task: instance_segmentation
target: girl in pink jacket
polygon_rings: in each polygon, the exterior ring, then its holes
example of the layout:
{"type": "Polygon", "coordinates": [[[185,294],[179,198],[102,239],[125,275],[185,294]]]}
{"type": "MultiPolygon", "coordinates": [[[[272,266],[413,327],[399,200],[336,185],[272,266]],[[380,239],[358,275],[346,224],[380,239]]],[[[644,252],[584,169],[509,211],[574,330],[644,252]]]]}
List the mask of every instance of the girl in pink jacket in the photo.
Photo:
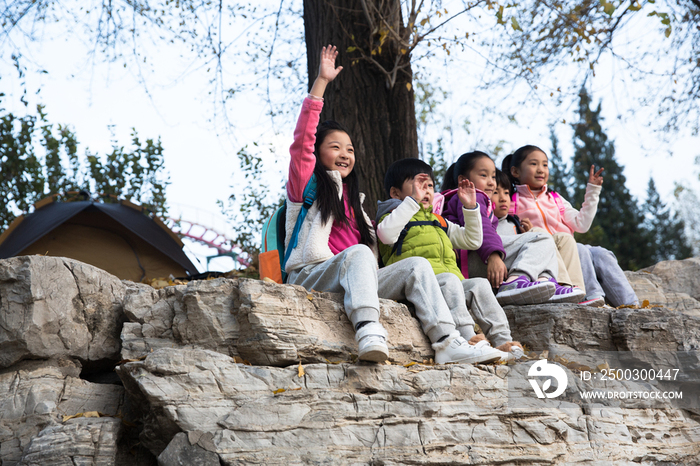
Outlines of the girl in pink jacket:
{"type": "MultiPolygon", "coordinates": [[[[424,257],[412,257],[378,270],[374,229],[362,206],[363,195],[359,192],[359,181],[355,166],[355,147],[347,130],[335,121],[319,122],[325,88],[343,69],[334,65],[339,52],[330,45],[322,49],[318,76],[303,104],[290,149],[289,176],[287,186],[286,236],[285,246],[292,249],[285,265],[288,283],[319,291],[343,293],[345,311],[354,328],[359,360],[382,362],[388,358],[387,333],[380,322],[379,298],[410,301],[415,307],[417,317],[434,350],[436,363],[459,363],[490,362],[500,359],[504,354],[483,341],[471,346],[460,334],[430,263],[424,257]],[[316,184],[316,197],[310,205],[298,231],[297,246],[293,247],[289,242],[304,204],[304,189],[315,180],[316,184]]],[[[459,277],[448,273],[452,286],[465,300],[459,277]]]]}
{"type": "MultiPolygon", "coordinates": [[[[575,232],[584,233],[590,228],[596,213],[603,181],[603,167],[596,172],[595,167],[591,165],[584,201],[579,211],[556,192],[548,191],[547,184],[549,173],[547,155],[539,147],[528,145],[520,148],[503,160],[502,169],[510,178],[514,186],[511,213],[530,220],[534,228],[538,227],[554,235],[562,233],[571,235],[575,232]]],[[[638,299],[620,267],[613,253],[603,247],[577,244],[582,274],[586,292],[586,304],[603,305],[606,298],[613,306],[630,305],[638,305],[638,299]]],[[[575,271],[569,270],[570,275],[575,271]]]]}

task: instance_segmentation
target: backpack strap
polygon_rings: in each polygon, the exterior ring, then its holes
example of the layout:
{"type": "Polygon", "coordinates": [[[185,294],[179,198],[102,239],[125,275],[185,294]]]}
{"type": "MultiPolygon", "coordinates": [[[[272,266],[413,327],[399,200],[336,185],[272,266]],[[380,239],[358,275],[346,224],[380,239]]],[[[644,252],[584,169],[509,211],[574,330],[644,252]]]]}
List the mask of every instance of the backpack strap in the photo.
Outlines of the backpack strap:
{"type": "Polygon", "coordinates": [[[521,234],[523,233],[522,226],[520,219],[517,215],[512,214],[508,214],[507,216],[507,220],[509,220],[514,224],[516,231],[516,233],[521,234]]]}
{"type": "Polygon", "coordinates": [[[317,195],[317,181],[316,176],[314,173],[306,186],[303,193],[303,204],[296,221],[294,229],[290,238],[289,245],[285,251],[284,260],[282,264],[282,270],[285,270],[287,262],[294,248],[296,248],[298,244],[298,236],[307,213],[315,200],[317,195]]]}
{"type": "Polygon", "coordinates": [[[446,221],[441,215],[437,214],[434,213],[434,214],[437,218],[440,224],[440,226],[447,234],[447,230],[448,226],[446,221]]]}
{"type": "Polygon", "coordinates": [[[395,254],[399,256],[402,254],[402,248],[403,242],[407,234],[409,229],[414,226],[433,226],[441,229],[447,234],[447,225],[445,221],[442,217],[438,216],[440,220],[424,221],[412,221],[407,223],[401,232],[398,239],[394,245],[392,249],[392,254],[395,254]]]}
{"type": "Polygon", "coordinates": [[[511,215],[517,215],[518,195],[517,191],[512,195],[511,200],[511,205],[508,213],[511,215]]]}
{"type": "Polygon", "coordinates": [[[553,198],[559,210],[562,220],[564,219],[565,211],[566,209],[563,203],[562,198],[557,192],[553,191],[551,191],[552,198],[553,198]]]}

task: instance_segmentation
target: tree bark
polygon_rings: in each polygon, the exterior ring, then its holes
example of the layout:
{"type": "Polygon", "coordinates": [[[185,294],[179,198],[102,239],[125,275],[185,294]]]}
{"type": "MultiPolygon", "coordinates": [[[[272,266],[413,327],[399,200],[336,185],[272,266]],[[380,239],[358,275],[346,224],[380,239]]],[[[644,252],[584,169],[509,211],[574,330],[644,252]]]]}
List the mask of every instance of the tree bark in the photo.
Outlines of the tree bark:
{"type": "MultiPolygon", "coordinates": [[[[336,65],[342,65],[344,69],[326,90],[324,107],[320,121],[332,119],[344,124],[349,130],[356,152],[355,169],[359,176],[361,190],[367,195],[364,206],[371,218],[376,214],[377,201],[387,198],[383,188],[384,175],[388,166],[396,160],[418,156],[417,134],[410,54],[402,54],[399,45],[389,37],[381,46],[381,53],[371,56],[386,69],[391,70],[396,62],[406,67],[398,71],[393,87],[385,73],[376,65],[367,60],[361,59],[358,52],[347,52],[348,47],[357,45],[369,53],[373,41],[376,48],[379,40],[378,33],[373,35],[359,0],[304,0],[304,15],[309,83],[309,90],[317,74],[321,48],[328,44],[336,45],[340,52],[336,65]]],[[[381,15],[387,19],[392,18],[397,28],[403,28],[400,5],[400,0],[383,1],[381,15]]]]}

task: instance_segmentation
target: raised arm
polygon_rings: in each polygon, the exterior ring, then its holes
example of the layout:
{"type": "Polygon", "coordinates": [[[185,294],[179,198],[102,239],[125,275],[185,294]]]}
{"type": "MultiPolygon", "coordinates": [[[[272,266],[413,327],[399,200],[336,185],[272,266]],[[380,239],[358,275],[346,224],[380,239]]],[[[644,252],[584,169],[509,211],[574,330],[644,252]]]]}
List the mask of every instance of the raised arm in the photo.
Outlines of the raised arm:
{"type": "Polygon", "coordinates": [[[307,98],[303,102],[301,111],[294,134],[294,141],[289,149],[291,157],[287,187],[287,197],[292,202],[302,202],[304,189],[312,176],[316,161],[314,153],[315,136],[323,104],[323,97],[327,84],[335,79],[343,67],[335,67],[335,60],[338,54],[336,47],[328,45],[322,49],[318,75],[307,98]]]}
{"type": "Polygon", "coordinates": [[[398,239],[402,230],[411,219],[420,209],[420,204],[410,196],[407,196],[391,213],[383,217],[379,222],[376,229],[379,241],[386,245],[393,245],[398,239]]]}
{"type": "Polygon", "coordinates": [[[471,210],[463,206],[464,226],[461,226],[448,220],[448,236],[455,249],[476,250],[481,247],[483,240],[483,231],[481,213],[478,204],[475,203],[475,207],[471,210]]]}

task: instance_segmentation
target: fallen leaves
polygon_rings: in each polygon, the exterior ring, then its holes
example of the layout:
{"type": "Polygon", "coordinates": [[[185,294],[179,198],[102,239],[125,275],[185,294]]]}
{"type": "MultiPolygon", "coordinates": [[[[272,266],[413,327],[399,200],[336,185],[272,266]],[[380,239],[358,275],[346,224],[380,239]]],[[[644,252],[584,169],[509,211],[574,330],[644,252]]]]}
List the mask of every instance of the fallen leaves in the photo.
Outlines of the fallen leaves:
{"type": "Polygon", "coordinates": [[[664,306],[662,305],[656,304],[654,305],[650,304],[649,300],[645,299],[640,305],[622,305],[617,307],[616,309],[643,309],[660,308],[664,306]]]}
{"type": "Polygon", "coordinates": [[[87,411],[89,412],[76,413],[78,414],[70,415],[64,415],[61,422],[65,422],[70,419],[79,418],[92,418],[107,417],[111,417],[111,416],[101,413],[97,411],[87,411]]]}

